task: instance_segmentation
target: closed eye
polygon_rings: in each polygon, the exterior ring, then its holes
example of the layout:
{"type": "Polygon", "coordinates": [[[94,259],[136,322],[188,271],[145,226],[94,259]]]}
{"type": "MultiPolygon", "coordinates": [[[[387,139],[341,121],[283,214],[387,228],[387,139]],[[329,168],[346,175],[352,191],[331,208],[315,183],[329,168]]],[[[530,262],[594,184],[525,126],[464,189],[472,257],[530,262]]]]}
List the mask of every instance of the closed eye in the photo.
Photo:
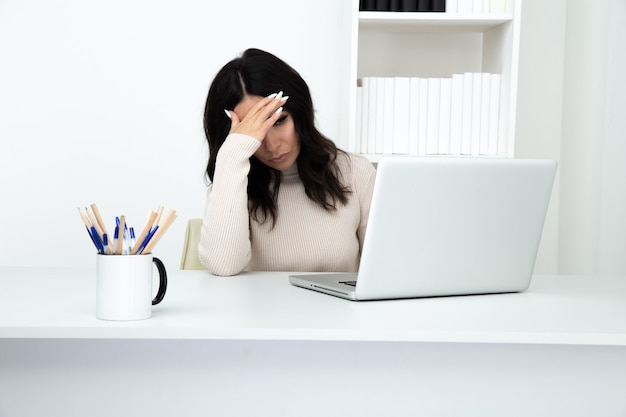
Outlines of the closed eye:
{"type": "Polygon", "coordinates": [[[274,124],[273,126],[278,126],[280,125],[286,120],[287,116],[288,115],[282,115],[274,124]]]}

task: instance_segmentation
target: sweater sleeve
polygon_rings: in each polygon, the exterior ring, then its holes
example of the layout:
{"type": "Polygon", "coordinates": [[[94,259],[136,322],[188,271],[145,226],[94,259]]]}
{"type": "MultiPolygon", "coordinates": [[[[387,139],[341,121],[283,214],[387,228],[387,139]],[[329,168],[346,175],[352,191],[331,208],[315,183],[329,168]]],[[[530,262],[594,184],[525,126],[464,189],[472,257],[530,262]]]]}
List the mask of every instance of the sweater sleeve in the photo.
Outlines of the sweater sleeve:
{"type": "Polygon", "coordinates": [[[213,274],[226,276],[238,274],[248,265],[251,255],[247,188],[250,165],[249,159],[260,146],[260,142],[252,137],[240,134],[230,134],[218,152],[216,160],[216,166],[213,181],[208,187],[200,241],[198,248],[199,257],[202,264],[213,274]]]}

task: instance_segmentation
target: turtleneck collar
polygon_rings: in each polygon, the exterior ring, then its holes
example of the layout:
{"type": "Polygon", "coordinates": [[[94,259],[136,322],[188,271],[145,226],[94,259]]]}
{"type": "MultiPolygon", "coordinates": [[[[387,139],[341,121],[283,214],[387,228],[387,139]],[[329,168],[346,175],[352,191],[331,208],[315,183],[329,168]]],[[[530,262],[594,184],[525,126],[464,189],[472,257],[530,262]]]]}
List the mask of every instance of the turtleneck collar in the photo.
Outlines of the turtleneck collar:
{"type": "Polygon", "coordinates": [[[284,180],[293,178],[297,178],[299,177],[298,173],[297,162],[290,167],[282,172],[283,181],[284,180]]]}

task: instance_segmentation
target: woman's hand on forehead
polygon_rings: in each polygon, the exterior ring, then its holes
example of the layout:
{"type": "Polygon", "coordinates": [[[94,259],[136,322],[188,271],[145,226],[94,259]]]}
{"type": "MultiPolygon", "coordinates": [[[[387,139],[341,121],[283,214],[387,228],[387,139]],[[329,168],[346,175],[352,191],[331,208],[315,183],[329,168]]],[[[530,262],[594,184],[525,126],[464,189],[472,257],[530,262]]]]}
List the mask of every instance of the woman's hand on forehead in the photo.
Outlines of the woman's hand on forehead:
{"type": "Polygon", "coordinates": [[[232,110],[225,110],[226,115],[232,119],[230,132],[244,134],[253,137],[262,142],[268,131],[275,123],[278,119],[283,109],[282,106],[288,98],[281,91],[263,98],[256,96],[247,96],[232,110]],[[240,115],[244,115],[242,119],[240,115]]]}

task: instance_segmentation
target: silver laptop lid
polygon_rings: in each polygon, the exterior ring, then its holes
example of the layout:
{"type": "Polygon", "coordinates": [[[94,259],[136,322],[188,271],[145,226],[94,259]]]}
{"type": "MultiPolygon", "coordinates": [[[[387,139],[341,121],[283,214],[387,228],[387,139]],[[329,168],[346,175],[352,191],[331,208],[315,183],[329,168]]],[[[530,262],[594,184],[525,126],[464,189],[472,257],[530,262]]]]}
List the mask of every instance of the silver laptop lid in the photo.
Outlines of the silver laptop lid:
{"type": "Polygon", "coordinates": [[[359,299],[376,299],[522,291],[529,287],[556,170],[556,162],[551,160],[445,157],[391,156],[380,158],[355,295],[359,299]]]}

